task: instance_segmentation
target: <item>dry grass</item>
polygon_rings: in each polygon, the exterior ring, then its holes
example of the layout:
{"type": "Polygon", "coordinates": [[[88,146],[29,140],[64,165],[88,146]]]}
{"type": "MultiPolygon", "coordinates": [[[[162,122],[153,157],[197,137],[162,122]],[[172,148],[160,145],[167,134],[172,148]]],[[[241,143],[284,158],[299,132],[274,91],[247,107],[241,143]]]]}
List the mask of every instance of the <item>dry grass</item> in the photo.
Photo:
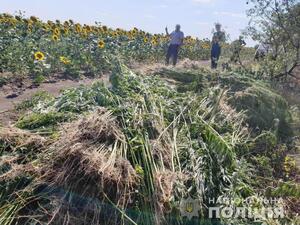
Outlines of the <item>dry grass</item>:
{"type": "Polygon", "coordinates": [[[5,128],[1,128],[0,133],[0,144],[1,142],[4,147],[9,147],[12,151],[16,149],[24,148],[37,149],[41,149],[44,145],[46,141],[45,138],[42,137],[38,135],[30,133],[31,132],[26,131],[13,127],[7,127],[5,128]]]}
{"type": "Polygon", "coordinates": [[[52,146],[53,154],[50,161],[46,162],[42,170],[42,174],[41,181],[49,184],[52,190],[62,189],[65,194],[62,196],[56,195],[51,197],[56,210],[52,210],[50,222],[51,220],[56,224],[111,224],[120,220],[120,215],[116,214],[115,210],[109,210],[106,216],[104,204],[111,202],[116,206],[122,209],[133,203],[135,190],[138,184],[139,178],[136,172],[127,159],[123,157],[126,151],[125,138],[116,123],[110,112],[100,107],[96,112],[77,121],[66,125],[63,130],[61,138],[52,146]],[[83,199],[79,205],[77,199],[83,199]],[[102,221],[105,217],[107,222],[102,221]]]}

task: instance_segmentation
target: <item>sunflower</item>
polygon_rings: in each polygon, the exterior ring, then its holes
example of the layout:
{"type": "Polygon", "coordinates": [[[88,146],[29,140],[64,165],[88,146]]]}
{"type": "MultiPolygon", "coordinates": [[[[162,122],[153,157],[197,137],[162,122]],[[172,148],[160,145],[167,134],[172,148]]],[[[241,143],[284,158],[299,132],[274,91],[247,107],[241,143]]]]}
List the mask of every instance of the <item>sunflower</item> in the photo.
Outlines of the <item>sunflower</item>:
{"type": "Polygon", "coordinates": [[[60,61],[64,64],[66,65],[71,63],[71,61],[65,57],[64,56],[60,56],[60,61]]]}
{"type": "Polygon", "coordinates": [[[83,38],[87,38],[88,37],[88,33],[86,29],[84,27],[81,32],[81,37],[83,38]]]}
{"type": "Polygon", "coordinates": [[[76,24],[75,27],[77,33],[81,33],[82,29],[80,24],[76,24]]]}
{"type": "Polygon", "coordinates": [[[19,21],[21,21],[23,19],[19,16],[15,16],[15,18],[19,21]]]}
{"type": "Polygon", "coordinates": [[[117,35],[122,35],[123,32],[122,31],[120,28],[117,28],[115,32],[116,32],[117,35]]]}
{"type": "Polygon", "coordinates": [[[43,53],[39,51],[35,53],[34,56],[35,60],[42,61],[46,58],[45,57],[44,53],[43,53]]]}
{"type": "Polygon", "coordinates": [[[202,48],[205,49],[210,49],[210,45],[208,43],[204,43],[203,45],[202,43],[202,48]]]}
{"type": "Polygon", "coordinates": [[[59,34],[60,36],[60,29],[56,27],[55,29],[54,27],[53,33],[58,36],[59,34]]]}
{"type": "Polygon", "coordinates": [[[68,21],[64,21],[64,25],[63,23],[64,27],[68,27],[69,26],[69,22],[68,21]]]}
{"type": "Polygon", "coordinates": [[[38,18],[34,16],[31,16],[30,19],[31,20],[34,22],[38,22],[38,18]]]}
{"type": "Polygon", "coordinates": [[[53,36],[52,34],[52,40],[54,41],[58,41],[59,39],[59,37],[58,36],[54,34],[53,36]]]}
{"type": "Polygon", "coordinates": [[[67,35],[69,34],[69,28],[65,27],[64,30],[64,34],[67,35]]]}
{"type": "Polygon", "coordinates": [[[129,34],[127,35],[128,39],[132,40],[133,39],[133,35],[131,34],[129,34]]]}
{"type": "Polygon", "coordinates": [[[88,25],[87,26],[86,24],[85,29],[88,33],[92,31],[91,27],[88,25]]]}
{"type": "Polygon", "coordinates": [[[148,42],[148,38],[146,37],[145,36],[143,40],[145,44],[146,43],[148,42]]]}
{"type": "Polygon", "coordinates": [[[116,31],[112,33],[112,36],[116,38],[118,35],[118,33],[116,31]]]}
{"type": "Polygon", "coordinates": [[[29,25],[27,29],[27,32],[30,33],[31,33],[33,28],[32,25],[29,25]]]}
{"type": "Polygon", "coordinates": [[[156,39],[152,39],[151,44],[153,45],[157,45],[157,43],[158,43],[156,39]]]}
{"type": "Polygon", "coordinates": [[[102,40],[101,39],[98,43],[98,47],[101,49],[105,47],[105,42],[102,40]]]}
{"type": "Polygon", "coordinates": [[[108,30],[107,26],[102,26],[103,31],[106,32],[108,30]]]}
{"type": "Polygon", "coordinates": [[[43,24],[43,26],[42,26],[44,31],[48,31],[49,29],[49,25],[47,24],[43,24]]]}

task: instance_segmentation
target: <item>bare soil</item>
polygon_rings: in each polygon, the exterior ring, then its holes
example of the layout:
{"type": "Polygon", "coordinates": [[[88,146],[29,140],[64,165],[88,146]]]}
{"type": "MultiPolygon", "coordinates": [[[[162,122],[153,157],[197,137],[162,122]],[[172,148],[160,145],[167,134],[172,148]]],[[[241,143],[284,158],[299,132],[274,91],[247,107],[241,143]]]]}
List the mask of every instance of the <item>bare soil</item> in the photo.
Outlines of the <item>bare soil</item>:
{"type": "Polygon", "coordinates": [[[9,83],[1,87],[0,88],[0,124],[4,125],[8,125],[14,122],[17,118],[17,114],[14,110],[15,106],[25,100],[29,99],[36,93],[40,91],[45,91],[55,96],[59,95],[62,90],[70,88],[77,87],[81,85],[90,85],[97,81],[101,81],[108,85],[109,83],[109,75],[105,75],[99,78],[86,78],[78,80],[66,79],[58,80],[54,80],[43,83],[38,86],[34,85],[30,81],[26,80],[22,81],[22,84],[14,82],[13,83],[9,83]]]}

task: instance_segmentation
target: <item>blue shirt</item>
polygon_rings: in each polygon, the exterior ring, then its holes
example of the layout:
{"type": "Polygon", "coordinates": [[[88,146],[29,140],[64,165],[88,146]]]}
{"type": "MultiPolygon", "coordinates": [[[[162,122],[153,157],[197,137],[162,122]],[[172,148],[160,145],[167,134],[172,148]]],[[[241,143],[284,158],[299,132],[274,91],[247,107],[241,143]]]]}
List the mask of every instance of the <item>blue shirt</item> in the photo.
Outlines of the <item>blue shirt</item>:
{"type": "Polygon", "coordinates": [[[173,45],[181,45],[182,43],[183,38],[184,40],[184,33],[180,31],[173,31],[170,35],[171,41],[170,39],[170,44],[173,45]]]}

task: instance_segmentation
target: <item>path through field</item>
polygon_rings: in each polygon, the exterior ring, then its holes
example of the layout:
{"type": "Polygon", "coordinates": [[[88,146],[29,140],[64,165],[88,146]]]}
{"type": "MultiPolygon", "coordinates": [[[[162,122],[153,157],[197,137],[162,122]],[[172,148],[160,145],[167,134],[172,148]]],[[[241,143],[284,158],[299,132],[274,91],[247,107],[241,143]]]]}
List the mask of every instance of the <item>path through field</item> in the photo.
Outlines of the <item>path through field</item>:
{"type": "Polygon", "coordinates": [[[6,85],[0,88],[0,124],[7,125],[11,123],[11,121],[15,121],[15,114],[13,110],[15,106],[23,101],[28,99],[36,93],[40,91],[45,91],[50,93],[55,96],[59,94],[61,90],[74,87],[77,87],[81,85],[90,85],[94,82],[98,81],[102,81],[106,84],[110,83],[109,82],[109,76],[105,75],[100,78],[89,79],[87,78],[79,80],[59,80],[54,83],[43,83],[37,87],[29,88],[23,87],[24,90],[14,90],[6,86],[10,85],[6,85]],[[18,95],[15,94],[17,91],[18,95]]]}
{"type": "Polygon", "coordinates": [[[15,105],[27,99],[28,99],[36,93],[40,91],[46,91],[50,93],[55,96],[59,94],[61,90],[74,87],[77,87],[81,85],[91,85],[93,82],[98,81],[103,81],[104,83],[108,83],[108,77],[107,75],[100,78],[90,79],[86,78],[81,80],[60,80],[54,83],[42,83],[40,86],[26,89],[16,96],[11,96],[15,93],[11,92],[7,92],[4,86],[0,91],[0,113],[11,110],[13,109],[15,105]]]}

